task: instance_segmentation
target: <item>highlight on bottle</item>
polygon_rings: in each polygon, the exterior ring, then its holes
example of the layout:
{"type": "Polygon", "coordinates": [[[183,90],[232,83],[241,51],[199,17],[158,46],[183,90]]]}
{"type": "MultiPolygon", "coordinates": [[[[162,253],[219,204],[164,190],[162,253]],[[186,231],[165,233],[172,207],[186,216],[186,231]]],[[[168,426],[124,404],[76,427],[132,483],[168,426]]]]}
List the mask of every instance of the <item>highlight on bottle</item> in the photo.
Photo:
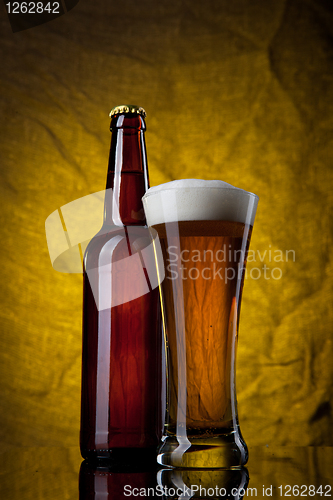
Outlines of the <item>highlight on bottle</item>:
{"type": "Polygon", "coordinates": [[[86,272],[93,292],[97,308],[100,311],[131,301],[158,287],[159,283],[164,280],[164,268],[160,267],[157,272],[156,268],[155,255],[162,253],[156,231],[145,226],[111,226],[103,225],[103,213],[105,204],[111,202],[115,212],[118,208],[111,189],[107,189],[78,199],[67,204],[55,211],[46,219],[45,226],[48,248],[52,266],[56,271],[66,273],[79,273],[86,272]],[[90,241],[93,237],[101,242],[101,249],[106,248],[107,252],[102,252],[96,266],[88,269],[84,264],[84,255],[90,241]],[[116,294],[112,292],[111,282],[117,280],[124,285],[118,288],[116,294]],[[117,247],[126,248],[126,252],[117,253],[117,247]],[[104,293],[99,293],[102,285],[104,293]]]}

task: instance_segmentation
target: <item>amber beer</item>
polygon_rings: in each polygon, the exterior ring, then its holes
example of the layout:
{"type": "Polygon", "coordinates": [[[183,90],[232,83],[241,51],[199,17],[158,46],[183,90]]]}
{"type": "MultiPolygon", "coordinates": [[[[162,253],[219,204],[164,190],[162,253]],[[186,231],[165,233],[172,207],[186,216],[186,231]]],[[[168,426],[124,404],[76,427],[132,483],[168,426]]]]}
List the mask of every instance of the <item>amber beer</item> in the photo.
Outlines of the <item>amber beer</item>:
{"type": "Polygon", "coordinates": [[[246,260],[257,202],[256,196],[218,181],[188,180],[169,183],[149,190],[143,200],[148,224],[158,232],[163,254],[165,277],[161,286],[167,343],[168,377],[168,411],[165,426],[165,438],[159,454],[160,464],[184,467],[231,467],[243,465],[247,460],[247,449],[239,429],[235,396],[235,351],[246,260]]]}
{"type": "Polygon", "coordinates": [[[218,434],[231,428],[232,424],[230,384],[228,383],[231,364],[228,335],[230,314],[232,310],[233,300],[237,293],[240,298],[243,281],[243,273],[238,276],[238,265],[244,266],[242,246],[244,232],[247,231],[249,243],[250,228],[239,222],[217,221],[205,221],[204,225],[197,221],[181,221],[177,223],[168,223],[154,226],[159,235],[166,266],[166,278],[162,285],[165,304],[166,322],[168,326],[168,339],[170,346],[170,360],[172,377],[170,389],[171,393],[169,419],[167,430],[175,432],[177,417],[177,389],[178,385],[177,362],[177,343],[173,303],[182,292],[184,308],[184,319],[186,327],[186,344],[187,362],[187,427],[190,434],[206,433],[209,426],[211,434],[218,434]],[[177,231],[177,225],[179,229],[179,245],[168,245],[167,233],[170,243],[174,243],[171,235],[177,231]],[[178,277],[182,281],[181,285],[177,283],[178,277]],[[239,283],[240,290],[236,291],[239,283]]]}

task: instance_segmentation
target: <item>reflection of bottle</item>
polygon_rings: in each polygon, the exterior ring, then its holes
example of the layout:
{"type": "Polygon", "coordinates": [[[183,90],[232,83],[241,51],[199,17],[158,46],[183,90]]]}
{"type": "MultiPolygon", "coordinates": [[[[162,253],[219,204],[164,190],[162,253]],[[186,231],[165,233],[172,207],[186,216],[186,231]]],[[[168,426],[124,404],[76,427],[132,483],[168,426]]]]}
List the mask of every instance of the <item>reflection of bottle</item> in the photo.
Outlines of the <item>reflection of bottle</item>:
{"type": "Polygon", "coordinates": [[[100,464],[96,465],[84,461],[81,465],[79,477],[79,500],[104,500],[109,498],[115,500],[126,499],[126,497],[137,497],[139,492],[146,492],[146,496],[157,498],[151,493],[156,491],[157,484],[156,471],[156,466],[150,469],[146,467],[144,463],[140,463],[141,467],[129,468],[131,467],[121,468],[116,468],[100,464]]]}
{"type": "Polygon", "coordinates": [[[84,259],[83,342],[81,416],[81,453],[84,458],[113,458],[119,463],[151,458],[155,460],[157,447],[161,433],[160,395],[161,381],[161,328],[158,286],[152,290],[145,267],[142,249],[151,243],[145,221],[141,198],[148,187],[148,179],[144,135],[145,127],[144,110],[135,106],[120,106],[111,111],[111,127],[112,134],[107,181],[103,227],[88,245],[84,259]]]}

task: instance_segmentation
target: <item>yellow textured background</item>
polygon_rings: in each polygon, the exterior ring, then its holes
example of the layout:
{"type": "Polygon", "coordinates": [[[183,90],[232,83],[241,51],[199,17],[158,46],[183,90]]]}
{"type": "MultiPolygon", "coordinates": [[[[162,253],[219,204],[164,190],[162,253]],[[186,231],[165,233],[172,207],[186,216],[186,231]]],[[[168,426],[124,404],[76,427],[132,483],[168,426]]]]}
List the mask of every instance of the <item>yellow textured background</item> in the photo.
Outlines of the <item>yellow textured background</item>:
{"type": "Polygon", "coordinates": [[[252,250],[295,250],[295,262],[270,263],[268,256],[248,267],[281,267],[282,279],[248,279],[244,287],[237,366],[237,388],[241,429],[248,444],[333,445],[332,428],[332,242],[333,8],[330,0],[219,0],[122,1],[82,0],[71,12],[45,25],[13,34],[5,12],[1,11],[0,51],[1,55],[0,136],[1,160],[1,237],[0,440],[4,446],[71,445],[78,444],[80,397],[82,276],[57,273],[52,269],[46,243],[44,225],[49,214],[68,202],[104,188],[110,139],[108,112],[111,107],[128,101],[144,106],[147,112],[147,146],[151,185],[179,178],[221,179],[259,194],[260,200],[251,246],[252,250]]]}

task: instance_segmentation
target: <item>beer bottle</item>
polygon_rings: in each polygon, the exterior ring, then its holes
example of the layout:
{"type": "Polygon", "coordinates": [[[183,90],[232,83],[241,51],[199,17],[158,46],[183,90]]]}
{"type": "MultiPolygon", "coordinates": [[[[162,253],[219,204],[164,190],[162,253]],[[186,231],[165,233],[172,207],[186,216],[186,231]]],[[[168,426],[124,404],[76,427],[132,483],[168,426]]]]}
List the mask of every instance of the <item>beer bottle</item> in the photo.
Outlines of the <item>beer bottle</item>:
{"type": "Polygon", "coordinates": [[[162,420],[160,408],[161,400],[161,356],[162,346],[160,308],[158,287],[151,286],[144,263],[143,251],[150,243],[141,198],[149,186],[145,144],[145,111],[141,107],[125,105],[114,108],[110,113],[111,119],[110,129],[112,133],[104,208],[104,221],[102,229],[90,242],[84,255],[83,341],[82,370],[81,419],[80,443],[82,456],[86,459],[109,459],[118,465],[131,463],[137,460],[156,460],[156,449],[161,436],[162,420]]]}

